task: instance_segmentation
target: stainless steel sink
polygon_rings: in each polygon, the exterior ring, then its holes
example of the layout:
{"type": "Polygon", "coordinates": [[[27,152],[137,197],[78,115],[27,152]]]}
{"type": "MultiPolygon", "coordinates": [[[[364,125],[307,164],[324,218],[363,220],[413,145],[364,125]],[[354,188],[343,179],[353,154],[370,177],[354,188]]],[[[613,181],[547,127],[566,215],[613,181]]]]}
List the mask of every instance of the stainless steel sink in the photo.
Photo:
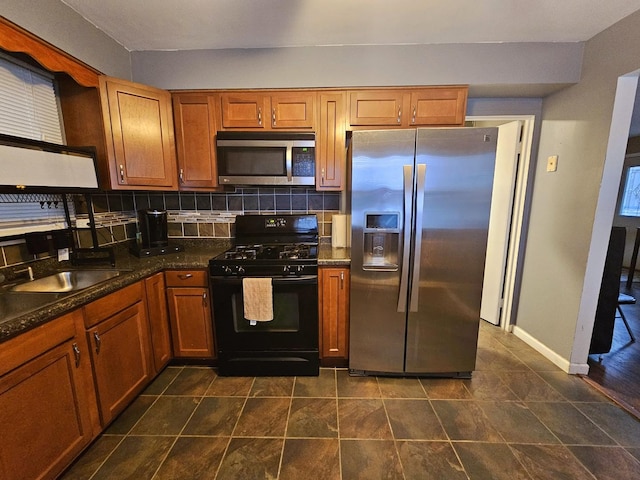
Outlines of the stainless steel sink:
{"type": "Polygon", "coordinates": [[[17,292],[38,292],[55,293],[72,292],[87,288],[120,275],[123,272],[119,270],[99,269],[90,269],[85,270],[74,270],[64,271],[13,286],[10,291],[17,292]]]}

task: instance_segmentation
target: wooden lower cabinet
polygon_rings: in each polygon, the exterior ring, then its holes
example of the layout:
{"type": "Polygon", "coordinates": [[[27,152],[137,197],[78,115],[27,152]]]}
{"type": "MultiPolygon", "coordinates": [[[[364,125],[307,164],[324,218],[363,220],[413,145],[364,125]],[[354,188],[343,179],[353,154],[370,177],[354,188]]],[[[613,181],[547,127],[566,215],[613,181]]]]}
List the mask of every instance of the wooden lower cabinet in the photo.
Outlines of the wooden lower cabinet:
{"type": "Polygon", "coordinates": [[[153,360],[155,372],[158,373],[168,364],[172,357],[171,336],[168,316],[166,294],[166,287],[164,274],[161,272],[144,279],[145,287],[147,312],[150,326],[153,360]]]}
{"type": "Polygon", "coordinates": [[[349,333],[349,299],[350,271],[348,267],[319,267],[319,274],[320,348],[321,364],[327,366],[346,364],[348,359],[349,333]]]}
{"type": "Polygon", "coordinates": [[[0,477],[4,480],[16,480],[55,479],[98,433],[96,405],[91,376],[90,360],[83,336],[82,313],[79,309],[0,345],[0,477]]]}
{"type": "Polygon", "coordinates": [[[175,358],[202,358],[211,359],[215,358],[215,351],[211,310],[211,305],[207,283],[207,270],[191,271],[182,271],[165,271],[171,331],[173,342],[173,352],[175,358]]]}
{"type": "Polygon", "coordinates": [[[150,330],[144,300],[143,282],[139,282],[85,306],[85,322],[87,326],[86,335],[90,347],[99,407],[103,427],[112,421],[142,390],[152,380],[154,373],[153,362],[151,353],[150,330]]]}

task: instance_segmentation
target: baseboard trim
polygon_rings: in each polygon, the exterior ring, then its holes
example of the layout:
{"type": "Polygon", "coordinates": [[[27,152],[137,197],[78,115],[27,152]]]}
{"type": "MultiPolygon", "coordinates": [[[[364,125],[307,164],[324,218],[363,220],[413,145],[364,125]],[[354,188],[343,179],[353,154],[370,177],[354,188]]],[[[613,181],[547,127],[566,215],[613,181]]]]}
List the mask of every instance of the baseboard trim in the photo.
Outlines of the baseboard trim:
{"type": "Polygon", "coordinates": [[[524,341],[528,345],[537,351],[561,369],[569,374],[584,375],[588,374],[589,367],[586,363],[582,364],[572,363],[552,350],[532,336],[529,333],[515,325],[512,332],[515,336],[524,341]]]}

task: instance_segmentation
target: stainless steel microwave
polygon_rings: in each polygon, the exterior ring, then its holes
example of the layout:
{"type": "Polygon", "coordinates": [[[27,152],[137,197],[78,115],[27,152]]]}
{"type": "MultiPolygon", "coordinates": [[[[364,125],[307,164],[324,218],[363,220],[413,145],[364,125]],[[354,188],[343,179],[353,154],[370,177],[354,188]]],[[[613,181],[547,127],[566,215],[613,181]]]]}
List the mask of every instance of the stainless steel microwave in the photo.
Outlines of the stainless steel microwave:
{"type": "Polygon", "coordinates": [[[315,185],[315,133],[255,132],[225,132],[217,132],[217,165],[219,185],[273,185],[278,186],[315,185]]]}

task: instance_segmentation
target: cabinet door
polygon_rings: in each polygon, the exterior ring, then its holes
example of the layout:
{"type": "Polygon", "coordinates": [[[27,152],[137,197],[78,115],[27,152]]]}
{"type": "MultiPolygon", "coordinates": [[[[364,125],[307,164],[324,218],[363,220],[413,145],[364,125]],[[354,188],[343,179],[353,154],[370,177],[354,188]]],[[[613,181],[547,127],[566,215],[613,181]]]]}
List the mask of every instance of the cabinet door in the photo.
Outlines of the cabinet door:
{"type": "Polygon", "coordinates": [[[174,121],[176,136],[179,188],[183,190],[196,190],[200,188],[213,188],[218,186],[215,137],[217,131],[216,120],[216,104],[217,96],[213,95],[189,94],[174,94],[173,101],[174,121]]]}
{"type": "Polygon", "coordinates": [[[91,348],[99,407],[103,427],[119,414],[147,384],[152,377],[149,331],[145,309],[142,302],[138,302],[104,321],[87,330],[87,338],[91,348]]]}
{"type": "Polygon", "coordinates": [[[353,91],[349,93],[350,111],[349,121],[351,126],[400,126],[402,123],[403,107],[403,92],[400,90],[372,90],[366,91],[353,91]]]}
{"type": "Polygon", "coordinates": [[[314,92],[283,92],[271,95],[271,127],[274,129],[306,129],[313,130],[315,126],[315,96],[314,92]]]}
{"type": "MultiPolygon", "coordinates": [[[[55,478],[94,437],[89,413],[91,407],[87,393],[91,380],[91,370],[85,340],[81,339],[72,338],[59,345],[40,354],[0,378],[0,423],[2,430],[0,437],[0,478],[7,480],[46,478],[55,478]]],[[[21,345],[31,347],[31,342],[27,341],[21,345]]],[[[53,331],[49,337],[57,335],[53,331]]]]}
{"type": "Polygon", "coordinates": [[[460,126],[464,125],[467,95],[467,87],[438,87],[436,88],[424,89],[411,91],[410,98],[410,125],[415,126],[460,126]]]}
{"type": "Polygon", "coordinates": [[[321,347],[321,358],[335,358],[348,359],[349,307],[349,268],[321,267],[319,271],[320,289],[321,347]]]}
{"type": "Polygon", "coordinates": [[[342,190],[344,186],[343,182],[346,165],[346,138],[345,133],[346,93],[319,93],[319,118],[318,133],[316,137],[316,190],[342,190]]]}
{"type": "Polygon", "coordinates": [[[260,93],[248,92],[238,92],[236,93],[222,93],[220,97],[221,99],[221,105],[222,127],[227,128],[235,128],[264,129],[269,123],[270,112],[269,105],[269,96],[260,93]]]}
{"type": "Polygon", "coordinates": [[[169,92],[142,85],[111,78],[100,78],[103,94],[103,108],[107,117],[106,121],[108,150],[112,151],[110,168],[111,174],[111,183],[113,188],[157,187],[167,189],[177,189],[176,161],[171,110],[171,97],[169,92]]]}
{"type": "Polygon", "coordinates": [[[155,373],[160,372],[165,365],[170,361],[172,355],[171,342],[171,336],[169,326],[169,321],[167,308],[166,293],[164,274],[161,272],[145,279],[145,284],[147,311],[149,320],[154,367],[155,373]]]}
{"type": "Polygon", "coordinates": [[[174,356],[181,357],[215,358],[211,312],[208,288],[190,288],[168,288],[167,292],[174,356]]]}

